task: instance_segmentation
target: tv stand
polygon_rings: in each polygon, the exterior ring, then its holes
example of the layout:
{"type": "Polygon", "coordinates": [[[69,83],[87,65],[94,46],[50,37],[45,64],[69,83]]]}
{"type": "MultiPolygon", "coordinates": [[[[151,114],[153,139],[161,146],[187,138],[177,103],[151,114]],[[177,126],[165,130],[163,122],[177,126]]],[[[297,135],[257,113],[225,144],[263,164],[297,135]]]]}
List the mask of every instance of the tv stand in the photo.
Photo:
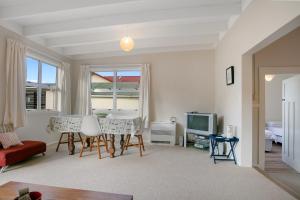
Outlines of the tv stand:
{"type": "Polygon", "coordinates": [[[184,142],[184,148],[188,147],[187,146],[187,135],[190,134],[191,134],[204,137],[206,138],[210,138],[209,137],[208,135],[197,134],[197,133],[188,132],[186,128],[184,130],[184,139],[183,144],[184,142]]]}
{"type": "Polygon", "coordinates": [[[187,130],[185,127],[184,132],[184,142],[183,140],[184,144],[184,148],[186,148],[187,142],[187,133],[188,135],[187,130]]]}

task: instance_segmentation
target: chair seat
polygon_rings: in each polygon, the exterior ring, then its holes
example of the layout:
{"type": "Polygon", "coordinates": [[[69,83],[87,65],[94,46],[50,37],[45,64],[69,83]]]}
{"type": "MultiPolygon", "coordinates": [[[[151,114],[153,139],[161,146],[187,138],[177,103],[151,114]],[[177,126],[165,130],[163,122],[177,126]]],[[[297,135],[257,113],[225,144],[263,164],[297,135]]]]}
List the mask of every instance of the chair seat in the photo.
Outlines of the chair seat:
{"type": "Polygon", "coordinates": [[[0,166],[2,167],[17,163],[18,162],[25,160],[30,157],[34,155],[46,152],[46,145],[44,142],[36,141],[22,141],[23,145],[19,145],[11,147],[7,149],[1,149],[0,152],[0,166]]]}

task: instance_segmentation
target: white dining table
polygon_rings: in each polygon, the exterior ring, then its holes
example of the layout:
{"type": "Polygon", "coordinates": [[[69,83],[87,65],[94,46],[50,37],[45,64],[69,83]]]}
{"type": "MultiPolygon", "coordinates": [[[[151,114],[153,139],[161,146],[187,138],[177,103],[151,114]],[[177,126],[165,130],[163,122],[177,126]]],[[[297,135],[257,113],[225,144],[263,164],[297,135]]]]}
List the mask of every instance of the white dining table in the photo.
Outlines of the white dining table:
{"type": "Polygon", "coordinates": [[[79,115],[55,115],[57,116],[52,116],[49,118],[49,122],[47,128],[47,132],[50,134],[55,134],[60,135],[64,133],[68,133],[68,147],[69,155],[73,155],[75,153],[74,134],[74,133],[78,133],[80,136],[81,124],[83,116],[79,115]]]}
{"type": "Polygon", "coordinates": [[[132,137],[141,130],[142,121],[140,117],[127,116],[121,115],[122,116],[114,115],[113,116],[109,116],[105,118],[98,118],[98,119],[100,126],[101,132],[105,134],[108,134],[110,138],[110,147],[109,149],[110,153],[110,157],[114,158],[115,150],[115,135],[121,135],[120,144],[122,150],[124,143],[124,135],[130,134],[132,137]]]}
{"type": "MultiPolygon", "coordinates": [[[[110,140],[110,157],[114,158],[115,150],[115,135],[120,135],[121,137],[120,144],[122,149],[124,144],[124,135],[131,134],[132,136],[136,134],[141,128],[142,121],[140,117],[132,116],[128,116],[120,115],[122,116],[115,115],[109,116],[105,118],[98,118],[100,129],[102,134],[106,134],[110,137],[109,142],[110,140]]],[[[69,133],[68,145],[69,149],[69,154],[73,155],[75,147],[74,142],[74,133],[80,133],[82,118],[84,117],[80,115],[59,115],[50,117],[48,127],[48,133],[53,134],[69,133]]]]}

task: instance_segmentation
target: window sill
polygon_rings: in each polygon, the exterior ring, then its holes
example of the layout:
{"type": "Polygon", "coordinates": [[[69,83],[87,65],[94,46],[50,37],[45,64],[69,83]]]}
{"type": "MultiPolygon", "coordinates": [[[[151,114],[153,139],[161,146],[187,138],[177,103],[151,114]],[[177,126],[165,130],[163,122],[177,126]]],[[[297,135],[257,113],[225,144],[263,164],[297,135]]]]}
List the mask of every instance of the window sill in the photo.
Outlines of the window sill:
{"type": "Polygon", "coordinates": [[[26,110],[26,113],[29,114],[55,114],[59,113],[59,111],[51,110],[26,110]]]}

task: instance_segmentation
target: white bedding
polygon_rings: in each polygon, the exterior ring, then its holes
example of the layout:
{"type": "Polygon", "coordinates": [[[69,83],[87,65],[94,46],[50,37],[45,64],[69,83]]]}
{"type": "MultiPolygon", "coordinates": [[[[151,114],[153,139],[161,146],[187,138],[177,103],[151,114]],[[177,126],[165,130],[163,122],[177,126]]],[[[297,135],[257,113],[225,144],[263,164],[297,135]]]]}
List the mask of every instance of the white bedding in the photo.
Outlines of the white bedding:
{"type": "Polygon", "coordinates": [[[279,143],[277,142],[282,143],[283,141],[283,131],[282,124],[281,122],[277,122],[271,121],[273,122],[267,122],[266,125],[266,130],[270,131],[272,135],[272,138],[274,142],[279,143]]]}
{"type": "Polygon", "coordinates": [[[272,147],[273,137],[272,132],[268,130],[265,130],[265,150],[266,152],[270,152],[272,151],[272,147]]]}

